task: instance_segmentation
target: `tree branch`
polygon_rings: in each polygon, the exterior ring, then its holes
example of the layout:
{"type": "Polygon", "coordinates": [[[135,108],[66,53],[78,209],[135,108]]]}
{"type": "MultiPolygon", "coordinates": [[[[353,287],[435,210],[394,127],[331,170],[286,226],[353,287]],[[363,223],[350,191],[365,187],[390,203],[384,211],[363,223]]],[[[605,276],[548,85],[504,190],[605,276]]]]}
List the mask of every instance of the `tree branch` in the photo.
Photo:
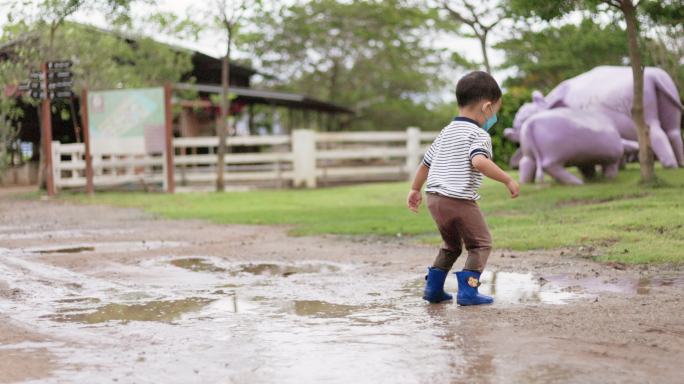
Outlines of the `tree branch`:
{"type": "Polygon", "coordinates": [[[451,16],[457,20],[472,27],[473,26],[475,25],[475,21],[473,20],[468,19],[463,16],[457,11],[450,7],[447,0],[444,0],[442,3],[444,9],[448,11],[451,16]]]}

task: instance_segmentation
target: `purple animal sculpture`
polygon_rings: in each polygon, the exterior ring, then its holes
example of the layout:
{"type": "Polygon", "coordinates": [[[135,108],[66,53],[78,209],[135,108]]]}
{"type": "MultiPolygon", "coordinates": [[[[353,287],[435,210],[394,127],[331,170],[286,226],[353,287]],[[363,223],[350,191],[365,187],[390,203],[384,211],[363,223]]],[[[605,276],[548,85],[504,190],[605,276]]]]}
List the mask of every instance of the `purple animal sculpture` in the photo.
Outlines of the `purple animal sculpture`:
{"type": "MultiPolygon", "coordinates": [[[[536,114],[549,109],[567,107],[582,111],[593,111],[601,113],[610,119],[622,138],[632,141],[637,141],[637,129],[631,117],[631,111],[633,99],[633,81],[630,67],[600,66],[561,83],[545,97],[538,90],[533,93],[532,102],[524,105],[517,111],[512,128],[507,128],[504,132],[505,137],[513,141],[520,141],[520,130],[524,122],[536,114]]],[[[683,108],[675,84],[666,72],[656,67],[646,67],[644,74],[644,114],[646,123],[650,128],[650,139],[655,154],[664,167],[670,168],[684,165],[684,146],[682,142],[681,121],[683,108]]],[[[514,155],[512,165],[518,160],[514,155]]]]}
{"type": "Polygon", "coordinates": [[[625,151],[633,151],[639,147],[635,143],[621,139],[611,119],[599,112],[591,111],[580,111],[569,108],[555,108],[537,113],[523,123],[519,136],[522,156],[520,160],[520,181],[524,183],[543,180],[545,171],[562,184],[583,184],[582,180],[564,168],[568,166],[577,166],[585,177],[593,177],[597,165],[600,165],[605,177],[612,178],[617,175],[620,162],[625,151]]]}

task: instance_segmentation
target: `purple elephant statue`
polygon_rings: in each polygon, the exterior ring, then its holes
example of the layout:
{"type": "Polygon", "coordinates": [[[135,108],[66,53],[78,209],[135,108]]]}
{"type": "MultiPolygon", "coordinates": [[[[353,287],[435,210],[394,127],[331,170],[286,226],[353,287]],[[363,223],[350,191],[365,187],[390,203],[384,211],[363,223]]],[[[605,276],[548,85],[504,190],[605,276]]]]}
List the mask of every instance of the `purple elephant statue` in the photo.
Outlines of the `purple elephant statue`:
{"type": "MultiPolygon", "coordinates": [[[[545,97],[538,91],[533,92],[533,101],[522,106],[516,114],[512,128],[507,128],[503,135],[511,141],[521,142],[521,128],[527,120],[539,113],[550,109],[561,108],[570,108],[579,112],[591,111],[606,116],[630,149],[637,140],[637,129],[631,117],[631,110],[633,98],[633,81],[630,67],[601,66],[561,83],[545,97]]],[[[680,101],[676,86],[668,74],[659,68],[647,67],[644,73],[644,110],[645,120],[650,128],[650,139],[655,154],[664,167],[684,166],[684,146],[682,142],[681,122],[683,106],[680,101]]],[[[515,153],[510,164],[515,167],[522,158],[520,153],[515,153]]],[[[555,129],[559,135],[563,130],[555,129]]]]}
{"type": "Polygon", "coordinates": [[[519,137],[521,144],[520,181],[524,183],[543,180],[545,171],[562,184],[583,184],[582,180],[566,170],[565,166],[577,166],[586,178],[594,175],[596,165],[600,165],[605,176],[611,179],[617,175],[619,165],[625,151],[631,152],[638,149],[636,142],[622,139],[610,118],[597,111],[580,111],[569,108],[555,108],[539,112],[523,122],[519,137]]]}

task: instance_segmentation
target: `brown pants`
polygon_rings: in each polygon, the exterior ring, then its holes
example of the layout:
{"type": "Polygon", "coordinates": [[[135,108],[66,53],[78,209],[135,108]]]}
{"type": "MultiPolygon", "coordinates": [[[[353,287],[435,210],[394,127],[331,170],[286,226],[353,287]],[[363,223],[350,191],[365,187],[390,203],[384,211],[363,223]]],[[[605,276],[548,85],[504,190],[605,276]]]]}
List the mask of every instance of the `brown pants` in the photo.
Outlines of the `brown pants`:
{"type": "Polygon", "coordinates": [[[469,270],[482,271],[485,266],[492,248],[492,239],[486,223],[477,203],[471,200],[453,198],[427,192],[427,206],[438,228],[444,243],[432,266],[449,271],[462,252],[463,243],[468,251],[468,256],[464,268],[469,270]]]}

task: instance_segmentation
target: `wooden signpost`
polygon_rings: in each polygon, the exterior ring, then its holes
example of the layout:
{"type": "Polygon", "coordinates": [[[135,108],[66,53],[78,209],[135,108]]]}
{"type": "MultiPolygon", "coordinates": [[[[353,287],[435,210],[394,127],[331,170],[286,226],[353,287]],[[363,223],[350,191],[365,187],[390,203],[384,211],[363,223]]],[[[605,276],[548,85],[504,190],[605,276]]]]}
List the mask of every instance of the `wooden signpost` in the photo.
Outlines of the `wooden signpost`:
{"type": "Polygon", "coordinates": [[[72,65],[72,61],[50,61],[42,64],[40,71],[33,72],[29,74],[29,81],[19,85],[19,91],[28,92],[30,97],[41,100],[40,110],[41,134],[41,138],[43,150],[43,169],[46,179],[46,188],[49,196],[55,196],[56,190],[53,170],[52,147],[52,127],[51,100],[56,99],[69,99],[73,97],[72,87],[73,83],[72,79],[73,75],[69,70],[72,65]]]}

